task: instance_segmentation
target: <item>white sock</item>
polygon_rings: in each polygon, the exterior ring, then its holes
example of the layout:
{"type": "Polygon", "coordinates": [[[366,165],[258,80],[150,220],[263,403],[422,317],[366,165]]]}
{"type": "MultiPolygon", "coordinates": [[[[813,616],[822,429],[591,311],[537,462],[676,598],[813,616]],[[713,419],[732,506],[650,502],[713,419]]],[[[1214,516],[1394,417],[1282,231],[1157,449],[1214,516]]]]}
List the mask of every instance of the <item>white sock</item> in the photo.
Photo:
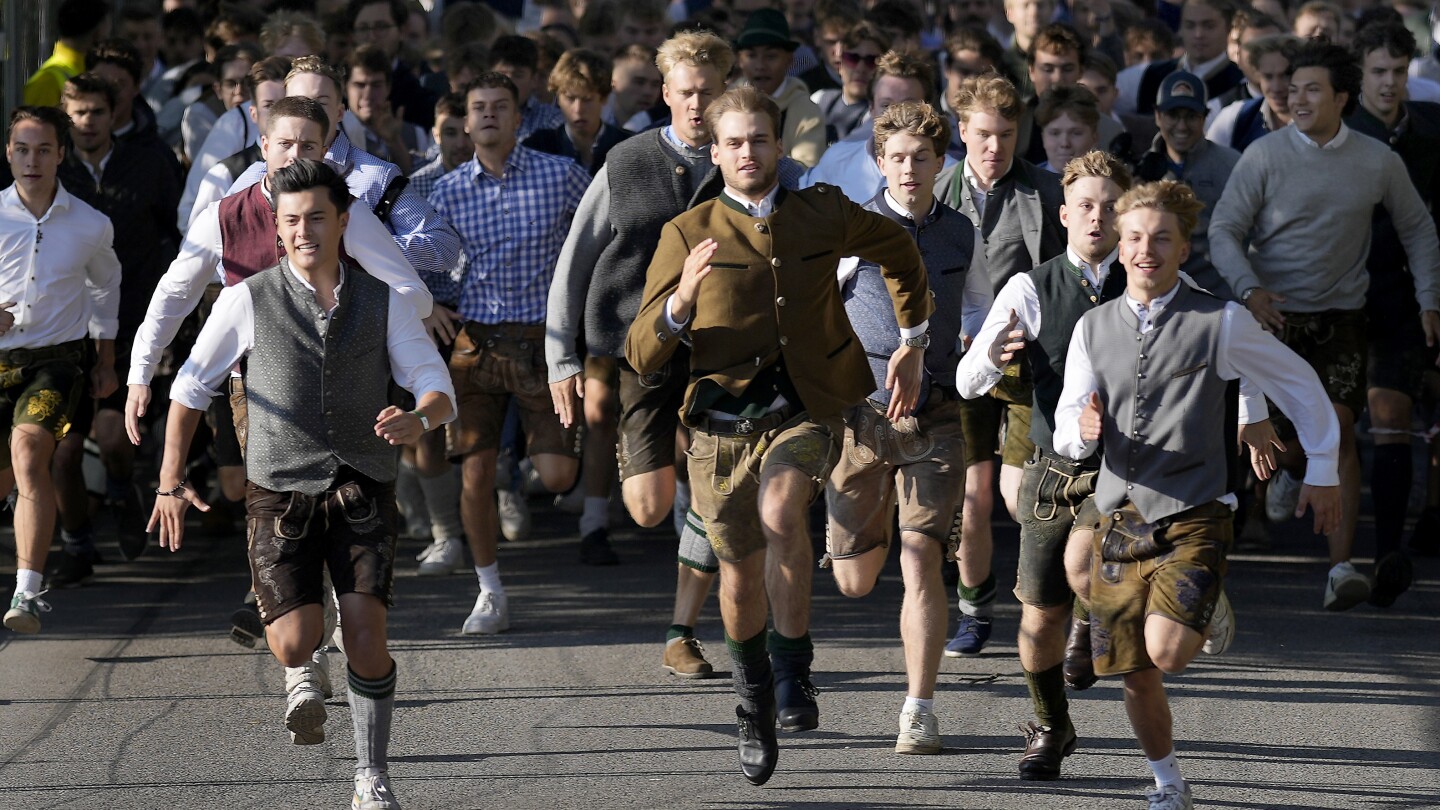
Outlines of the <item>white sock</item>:
{"type": "Polygon", "coordinates": [[[478,578],[481,593],[492,593],[498,595],[504,595],[504,589],[498,571],[498,562],[482,567],[476,565],[474,569],[478,578]]]}
{"type": "Polygon", "coordinates": [[[1154,775],[1157,787],[1168,785],[1182,786],[1184,782],[1173,750],[1169,755],[1159,760],[1146,760],[1149,767],[1154,775]]]}
{"type": "Polygon", "coordinates": [[[609,521],[609,498],[586,496],[583,500],[583,510],[579,523],[579,530],[582,538],[594,531],[608,529],[609,521]]]}
{"type": "Polygon", "coordinates": [[[42,589],[43,577],[41,572],[25,569],[17,569],[15,594],[38,594],[42,589]]]}
{"type": "Polygon", "coordinates": [[[1330,571],[1330,575],[1343,575],[1354,572],[1353,564],[1348,560],[1335,564],[1330,571]]]}
{"type": "Polygon", "coordinates": [[[934,699],[923,699],[912,697],[907,695],[902,708],[902,714],[914,708],[918,708],[925,713],[932,713],[934,699]]]}

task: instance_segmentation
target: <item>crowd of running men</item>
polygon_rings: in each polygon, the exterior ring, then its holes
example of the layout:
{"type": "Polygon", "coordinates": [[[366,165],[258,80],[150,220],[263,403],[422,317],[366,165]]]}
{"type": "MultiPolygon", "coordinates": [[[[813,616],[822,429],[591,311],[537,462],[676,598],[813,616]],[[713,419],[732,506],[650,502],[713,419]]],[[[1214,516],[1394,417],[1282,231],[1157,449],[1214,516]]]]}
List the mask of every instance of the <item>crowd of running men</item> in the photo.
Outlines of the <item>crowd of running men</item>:
{"type": "Polygon", "coordinates": [[[342,647],[357,750],[354,808],[395,808],[386,754],[398,678],[385,633],[400,537],[423,540],[419,576],[475,572],[478,597],[457,628],[467,636],[508,632],[513,610],[499,571],[500,541],[527,537],[535,490],[575,517],[579,563],[619,564],[609,531],[615,492],[639,526],[673,525],[677,543],[674,611],[656,659],[677,678],[714,675],[694,628],[715,584],[735,691],[739,769],[763,785],[779,763],[777,735],[820,726],[809,606],[815,569],[828,570],[845,597],[869,594],[898,541],[906,682],[895,752],[940,753],[935,687],[943,656],[977,656],[991,639],[997,594],[991,523],[997,496],[1020,527],[1018,649],[1035,717],[1025,728],[1018,778],[1052,781],[1081,742],[1067,704],[1104,675],[1123,679],[1125,708],[1155,781],[1150,810],[1190,808],[1162,678],[1230,646],[1238,612],[1224,592],[1228,556],[1237,543],[1264,544],[1269,526],[1304,516],[1328,542],[1329,570],[1314,573],[1314,599],[1327,610],[1392,606],[1413,583],[1411,555],[1440,553],[1440,478],[1412,480],[1432,463],[1440,318],[1440,51],[1421,7],[1395,2],[1169,0],[873,0],[492,0],[422,6],[414,0],[254,2],[63,0],[53,55],[33,74],[9,123],[0,217],[0,378],[18,573],[4,626],[37,634],[58,590],[88,583],[113,542],[128,561],[153,544],[180,552],[193,507],[209,530],[247,535],[252,586],[230,620],[237,643],[267,646],[284,668],[283,726],[297,746],[324,741],[334,644],[342,647]],[[1360,432],[1368,431],[1374,548],[1355,548],[1362,487],[1360,432]],[[819,565],[808,518],[818,500],[827,514],[819,565]]]}

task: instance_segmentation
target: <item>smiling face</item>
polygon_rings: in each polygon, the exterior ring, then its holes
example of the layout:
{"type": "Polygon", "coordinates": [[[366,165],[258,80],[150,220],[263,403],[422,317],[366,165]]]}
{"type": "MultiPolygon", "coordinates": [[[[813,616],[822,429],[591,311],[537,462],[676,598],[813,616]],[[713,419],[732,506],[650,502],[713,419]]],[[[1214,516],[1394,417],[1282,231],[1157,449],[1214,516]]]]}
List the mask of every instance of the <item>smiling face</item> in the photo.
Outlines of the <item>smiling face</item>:
{"type": "Polygon", "coordinates": [[[1148,301],[1165,294],[1178,282],[1180,265],[1189,257],[1190,243],[1181,232],[1178,217],[1174,214],[1153,208],[1137,208],[1127,212],[1119,217],[1119,259],[1127,272],[1127,290],[1136,300],[1148,301]]]}
{"type": "Polygon", "coordinates": [[[764,196],[776,183],[780,153],[780,143],[771,118],[760,112],[730,111],[721,116],[716,123],[711,151],[711,159],[720,169],[726,185],[752,199],[764,196]]]}
{"type": "Polygon", "coordinates": [[[693,146],[703,145],[711,140],[704,121],[705,110],[725,89],[725,80],[713,66],[697,66],[680,62],[672,68],[662,88],[662,96],[671,113],[673,125],[680,139],[693,146]]]}
{"type": "Polygon", "coordinates": [[[1093,264],[1105,258],[1115,247],[1119,239],[1115,207],[1123,192],[1118,184],[1111,179],[1099,177],[1082,177],[1070,184],[1064,191],[1065,202],[1060,209],[1060,221],[1067,229],[1068,244],[1084,260],[1093,264]]]}
{"type": "Polygon", "coordinates": [[[1294,71],[1289,84],[1288,107],[1295,126],[1304,134],[1316,141],[1328,139],[1338,131],[1343,111],[1348,99],[1346,93],[1337,93],[1332,86],[1329,71],[1323,67],[1302,67],[1294,71]]]}
{"type": "Polygon", "coordinates": [[[793,61],[793,52],[779,46],[765,45],[741,49],[738,53],[738,63],[743,76],[762,93],[773,96],[783,82],[793,61]]]}
{"type": "Polygon", "coordinates": [[[1162,112],[1157,110],[1155,114],[1157,126],[1172,157],[1184,158],[1204,136],[1204,115],[1194,110],[1183,108],[1177,108],[1173,110],[1162,112]]]}
{"type": "Polygon", "coordinates": [[[477,150],[486,149],[508,152],[515,145],[521,120],[521,115],[515,99],[508,89],[501,87],[493,88],[475,87],[467,95],[467,109],[466,130],[477,150]]]}
{"type": "Polygon", "coordinates": [[[1018,128],[1015,122],[1004,118],[993,110],[974,111],[960,126],[961,139],[966,147],[966,162],[979,179],[992,183],[1002,177],[1010,168],[1016,146],[1018,128]]]}
{"type": "Polygon", "coordinates": [[[1043,146],[1052,171],[1063,171],[1066,164],[1075,157],[1091,151],[1099,139],[1095,128],[1076,119],[1067,112],[1059,115],[1043,128],[1042,133],[1043,146]]]}
{"type": "Polygon", "coordinates": [[[885,142],[883,155],[877,156],[877,163],[886,181],[888,191],[895,201],[912,210],[934,198],[934,188],[936,179],[943,164],[943,157],[936,155],[933,142],[928,138],[920,137],[909,132],[899,132],[889,136],[885,142]]]}
{"type": "Polygon", "coordinates": [[[278,194],[275,199],[277,232],[292,267],[308,274],[334,265],[338,262],[340,240],[348,224],[348,212],[339,213],[326,188],[312,188],[301,191],[278,194]]]}
{"type": "Polygon", "coordinates": [[[65,154],[54,127],[36,120],[24,120],[17,123],[12,129],[7,147],[7,159],[16,182],[32,199],[54,192],[58,167],[65,154]]]}
{"type": "Polygon", "coordinates": [[[282,117],[273,121],[269,132],[261,135],[260,144],[266,163],[268,173],[273,173],[299,159],[323,159],[324,149],[322,142],[323,134],[318,123],[305,118],[293,117],[282,117]]]}
{"type": "Polygon", "coordinates": [[[1261,56],[1256,66],[1256,73],[1259,80],[1258,85],[1270,109],[1284,120],[1289,114],[1289,91],[1290,77],[1289,60],[1281,53],[1269,53],[1261,56]]]}
{"type": "Polygon", "coordinates": [[[1366,109],[1384,121],[1389,121],[1398,113],[1401,103],[1407,98],[1409,58],[1405,56],[1394,56],[1384,47],[1366,53],[1363,64],[1362,93],[1361,100],[1366,109]]]}

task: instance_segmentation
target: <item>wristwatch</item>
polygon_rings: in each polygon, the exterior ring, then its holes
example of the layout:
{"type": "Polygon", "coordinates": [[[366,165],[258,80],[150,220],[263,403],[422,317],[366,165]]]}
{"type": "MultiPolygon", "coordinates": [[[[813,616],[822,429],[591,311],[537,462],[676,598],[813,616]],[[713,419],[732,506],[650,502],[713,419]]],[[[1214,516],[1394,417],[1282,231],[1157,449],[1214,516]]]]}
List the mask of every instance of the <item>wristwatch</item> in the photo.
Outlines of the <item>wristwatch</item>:
{"type": "Polygon", "coordinates": [[[430,424],[428,418],[423,413],[418,410],[412,410],[411,413],[419,418],[422,426],[422,432],[428,432],[430,429],[430,424]]]}
{"type": "Polygon", "coordinates": [[[1246,290],[1241,294],[1240,298],[1241,304],[1248,304],[1248,301],[1252,294],[1259,288],[1257,287],[1253,287],[1246,290]]]}
{"type": "Polygon", "coordinates": [[[930,345],[931,339],[928,331],[918,336],[910,338],[902,338],[901,342],[901,346],[926,349],[930,345]]]}

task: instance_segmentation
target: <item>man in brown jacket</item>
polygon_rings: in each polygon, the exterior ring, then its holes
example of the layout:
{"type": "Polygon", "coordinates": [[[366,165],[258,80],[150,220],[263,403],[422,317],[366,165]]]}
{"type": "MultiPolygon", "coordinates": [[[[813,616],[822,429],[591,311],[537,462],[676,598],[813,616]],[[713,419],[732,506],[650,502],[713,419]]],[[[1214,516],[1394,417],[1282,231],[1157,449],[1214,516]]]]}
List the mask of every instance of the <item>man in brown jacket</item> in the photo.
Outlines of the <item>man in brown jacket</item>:
{"type": "Polygon", "coordinates": [[[814,655],[808,633],[812,561],[806,518],[809,504],[821,491],[839,452],[843,409],[862,400],[877,387],[863,349],[850,326],[835,277],[838,263],[853,255],[880,265],[894,301],[903,344],[890,359],[884,386],[893,392],[888,416],[906,418],[917,400],[931,304],[922,259],[902,226],[852,203],[830,185],[790,193],[778,187],[780,113],[773,101],[749,86],[722,94],[704,114],[714,136],[712,155],[726,185],[720,198],[698,206],[667,223],[648,273],[642,306],[627,336],[626,359],[641,375],[661,369],[687,333],[692,344],[691,376],[680,418],[694,430],[689,462],[693,510],[701,516],[721,566],[720,607],[734,666],[741,770],[754,785],[768,781],[777,761],[776,720],[787,732],[816,728],[818,712],[808,671],[814,655]],[[766,642],[767,613],[773,603],[774,629],[766,642]]]}

